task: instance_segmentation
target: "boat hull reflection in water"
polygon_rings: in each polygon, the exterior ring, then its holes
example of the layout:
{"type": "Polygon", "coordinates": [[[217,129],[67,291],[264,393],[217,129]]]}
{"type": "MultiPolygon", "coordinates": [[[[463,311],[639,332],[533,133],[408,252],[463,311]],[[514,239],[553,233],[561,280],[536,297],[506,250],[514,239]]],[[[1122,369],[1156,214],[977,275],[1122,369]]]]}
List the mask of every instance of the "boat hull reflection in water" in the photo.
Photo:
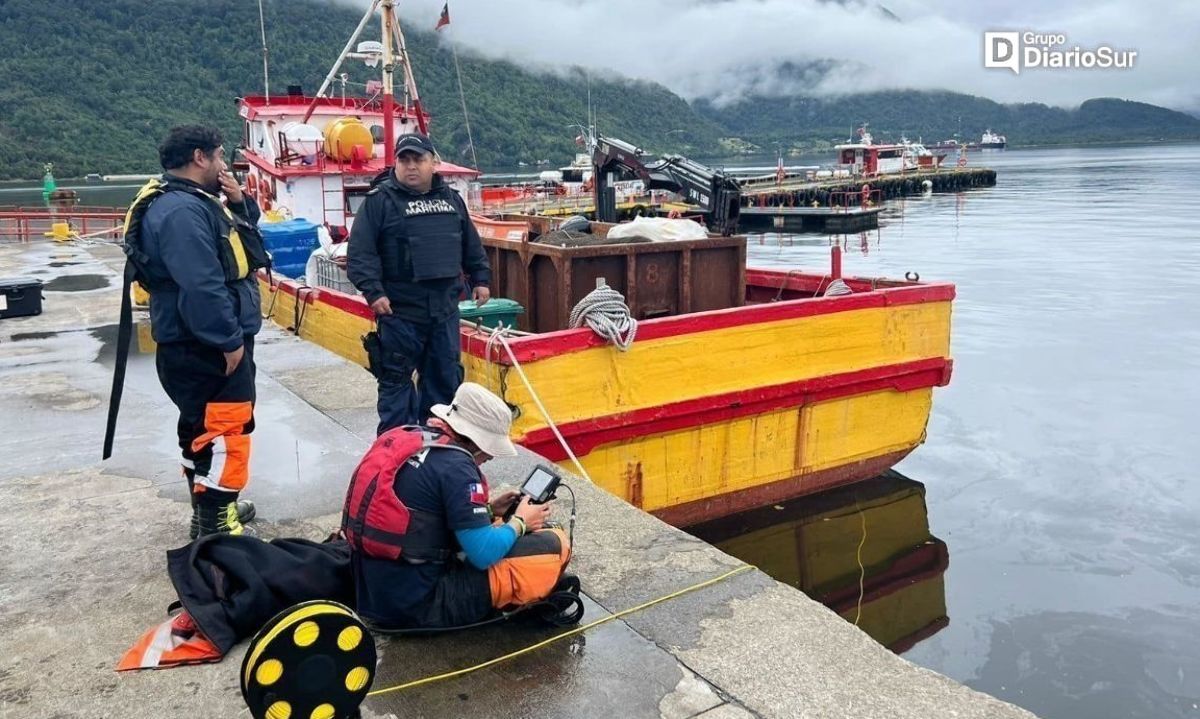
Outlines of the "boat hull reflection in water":
{"type": "Polygon", "coordinates": [[[924,485],[893,471],[869,480],[782,504],[770,506],[688,527],[687,531],[811,596],[857,625],[890,650],[901,653],[947,626],[944,574],[948,564],[948,547],[930,533],[924,485]]]}

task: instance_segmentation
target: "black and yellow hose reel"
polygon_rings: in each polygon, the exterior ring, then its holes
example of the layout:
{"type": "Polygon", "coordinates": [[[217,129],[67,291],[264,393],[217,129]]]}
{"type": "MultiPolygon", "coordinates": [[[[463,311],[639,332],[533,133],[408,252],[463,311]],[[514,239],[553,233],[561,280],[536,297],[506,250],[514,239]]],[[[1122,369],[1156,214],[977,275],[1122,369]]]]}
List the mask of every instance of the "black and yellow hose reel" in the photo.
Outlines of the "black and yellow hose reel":
{"type": "Polygon", "coordinates": [[[354,612],[341,604],[328,601],[311,601],[290,607],[272,618],[251,641],[241,668],[241,693],[255,719],[348,719],[356,715],[374,680],[377,655],[373,637],[354,612]]]}

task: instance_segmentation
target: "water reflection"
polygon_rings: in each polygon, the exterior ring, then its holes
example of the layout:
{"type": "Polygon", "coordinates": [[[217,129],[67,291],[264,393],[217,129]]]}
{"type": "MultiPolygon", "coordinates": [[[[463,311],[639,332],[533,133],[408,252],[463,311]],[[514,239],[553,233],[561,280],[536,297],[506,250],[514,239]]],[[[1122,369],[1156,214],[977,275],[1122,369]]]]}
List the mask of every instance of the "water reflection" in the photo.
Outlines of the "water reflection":
{"type": "Polygon", "coordinates": [[[891,650],[901,654],[948,625],[944,580],[948,562],[948,546],[930,533],[924,485],[893,471],[870,480],[815,495],[689,527],[686,531],[738,558],[755,565],[778,580],[800,589],[858,626],[891,650]]]}

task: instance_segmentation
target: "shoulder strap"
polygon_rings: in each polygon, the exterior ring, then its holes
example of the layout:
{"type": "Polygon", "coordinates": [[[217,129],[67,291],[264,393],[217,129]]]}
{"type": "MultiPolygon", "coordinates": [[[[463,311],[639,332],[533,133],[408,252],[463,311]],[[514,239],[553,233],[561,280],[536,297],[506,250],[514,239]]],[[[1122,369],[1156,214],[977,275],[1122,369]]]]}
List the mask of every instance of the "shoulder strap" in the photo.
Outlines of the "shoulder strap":
{"type": "Polygon", "coordinates": [[[424,442],[421,448],[442,449],[453,450],[465,454],[473,459],[474,455],[464,448],[452,443],[444,443],[433,441],[435,442],[424,442]]]}
{"type": "Polygon", "coordinates": [[[132,335],[132,312],[131,291],[133,282],[137,280],[149,289],[145,269],[148,259],[141,246],[141,223],[150,205],[167,191],[169,184],[159,178],[152,178],[139,190],[128,210],[125,218],[123,250],[127,257],[124,269],[115,363],[101,459],[106,460],[111,457],[115,436],[115,431],[126,372],[129,348],[132,335]]]}
{"type": "Polygon", "coordinates": [[[395,189],[387,185],[380,185],[379,188],[385,200],[397,214],[401,218],[405,217],[400,200],[395,189]]]}
{"type": "Polygon", "coordinates": [[[102,455],[102,461],[111,457],[115,435],[115,429],[122,395],[132,331],[132,320],[131,291],[136,270],[133,263],[127,260],[125,265],[114,369],[102,455]]]}

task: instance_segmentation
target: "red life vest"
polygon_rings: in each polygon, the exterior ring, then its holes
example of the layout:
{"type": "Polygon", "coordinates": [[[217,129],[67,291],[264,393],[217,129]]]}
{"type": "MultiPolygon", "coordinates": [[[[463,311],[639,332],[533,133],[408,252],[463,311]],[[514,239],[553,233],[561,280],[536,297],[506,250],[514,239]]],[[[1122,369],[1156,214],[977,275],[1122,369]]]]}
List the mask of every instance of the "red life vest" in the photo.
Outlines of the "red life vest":
{"type": "Polygon", "coordinates": [[[342,518],[342,532],[353,549],[369,557],[397,560],[402,554],[411,559],[425,561],[446,561],[453,555],[452,549],[435,536],[443,533],[431,530],[445,523],[440,516],[407,507],[398,498],[395,485],[399,473],[406,462],[425,451],[450,450],[462,452],[470,456],[470,452],[452,443],[449,436],[429,432],[420,427],[405,426],[389,430],[377,438],[354,472],[349,485],[342,518]]]}

